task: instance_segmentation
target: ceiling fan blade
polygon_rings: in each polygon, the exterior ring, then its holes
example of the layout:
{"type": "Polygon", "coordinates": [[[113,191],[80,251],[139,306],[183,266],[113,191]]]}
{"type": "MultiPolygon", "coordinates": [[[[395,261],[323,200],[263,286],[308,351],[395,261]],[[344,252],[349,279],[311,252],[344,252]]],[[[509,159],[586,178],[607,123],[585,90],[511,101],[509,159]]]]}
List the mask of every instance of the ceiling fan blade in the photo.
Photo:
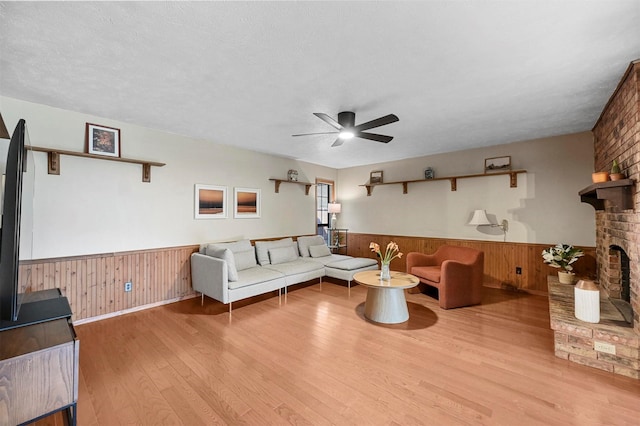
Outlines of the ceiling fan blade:
{"type": "Polygon", "coordinates": [[[399,118],[393,114],[389,114],[389,115],[364,123],[358,125],[353,128],[356,132],[373,128],[389,124],[395,122],[399,121],[399,118]]]}
{"type": "Polygon", "coordinates": [[[340,146],[344,143],[344,139],[340,138],[337,138],[335,142],[331,145],[331,147],[335,147],[340,146]]]}
{"type": "Polygon", "coordinates": [[[355,136],[361,138],[375,141],[379,142],[386,143],[390,142],[393,138],[394,137],[384,135],[369,133],[364,132],[360,132],[355,134],[355,136]]]}
{"type": "Polygon", "coordinates": [[[338,132],[320,132],[318,133],[312,133],[300,134],[296,134],[292,135],[293,137],[300,136],[317,135],[335,134],[340,133],[338,132]]]}
{"type": "Polygon", "coordinates": [[[343,126],[341,125],[335,120],[326,114],[322,113],[312,113],[316,116],[332,126],[338,130],[342,130],[343,126]]]}

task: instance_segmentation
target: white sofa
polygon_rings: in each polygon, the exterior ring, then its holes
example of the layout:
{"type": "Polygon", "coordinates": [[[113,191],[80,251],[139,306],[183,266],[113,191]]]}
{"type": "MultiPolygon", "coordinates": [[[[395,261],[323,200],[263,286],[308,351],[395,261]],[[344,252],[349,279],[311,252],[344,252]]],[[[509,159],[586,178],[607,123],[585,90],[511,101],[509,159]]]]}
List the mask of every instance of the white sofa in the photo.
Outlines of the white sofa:
{"type": "Polygon", "coordinates": [[[332,254],[321,236],[300,236],[295,242],[291,237],[273,241],[256,241],[254,246],[247,240],[224,243],[203,244],[198,252],[191,255],[191,271],[193,288],[197,292],[229,305],[229,313],[232,309],[232,302],[276,290],[286,290],[288,286],[316,279],[322,279],[324,275],[347,281],[349,286],[355,272],[378,269],[377,261],[369,258],[355,258],[343,255],[332,254]]]}

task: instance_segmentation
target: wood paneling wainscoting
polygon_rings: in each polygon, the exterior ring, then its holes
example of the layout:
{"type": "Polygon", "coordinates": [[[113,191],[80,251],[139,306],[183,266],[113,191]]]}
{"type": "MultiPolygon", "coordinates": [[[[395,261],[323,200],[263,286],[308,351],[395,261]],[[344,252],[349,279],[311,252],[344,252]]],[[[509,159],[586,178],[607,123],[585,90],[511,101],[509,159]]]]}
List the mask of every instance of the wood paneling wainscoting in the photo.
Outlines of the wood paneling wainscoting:
{"type": "MultiPolygon", "coordinates": [[[[541,251],[554,244],[537,244],[494,241],[461,240],[455,239],[382,235],[377,234],[349,233],[348,252],[349,256],[376,258],[369,248],[369,243],[373,241],[384,247],[392,240],[398,244],[402,253],[421,252],[429,254],[435,252],[438,247],[445,244],[471,247],[485,252],[484,282],[485,286],[515,288],[538,294],[547,294],[547,276],[557,273],[558,269],[552,268],[543,263],[541,251]],[[522,274],[516,274],[516,267],[522,267],[522,274]]],[[[595,247],[581,247],[586,254],[573,265],[577,276],[595,279],[596,275],[595,247]]],[[[404,255],[401,259],[394,259],[391,266],[392,270],[406,271],[404,255]]]]}
{"type": "Polygon", "coordinates": [[[198,250],[199,245],[185,246],[93,255],[34,260],[26,261],[21,266],[21,273],[30,272],[30,291],[60,288],[63,295],[67,297],[72,309],[74,322],[94,317],[106,316],[139,307],[178,300],[195,295],[191,285],[190,264],[190,255],[198,250]],[[132,292],[124,292],[125,282],[132,282],[132,292]]]}

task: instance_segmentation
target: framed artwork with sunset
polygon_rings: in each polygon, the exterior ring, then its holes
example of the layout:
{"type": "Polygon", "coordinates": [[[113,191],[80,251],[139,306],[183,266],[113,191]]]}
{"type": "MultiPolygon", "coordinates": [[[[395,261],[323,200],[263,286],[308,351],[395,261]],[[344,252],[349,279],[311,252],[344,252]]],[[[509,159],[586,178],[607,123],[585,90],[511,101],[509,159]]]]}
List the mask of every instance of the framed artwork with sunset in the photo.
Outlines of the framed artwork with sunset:
{"type": "Polygon", "coordinates": [[[227,218],[227,205],[226,201],[227,197],[227,188],[223,186],[208,185],[202,184],[195,184],[195,219],[212,219],[227,218]]]}
{"type": "Polygon", "coordinates": [[[235,188],[234,193],[234,218],[260,218],[260,189],[242,188],[235,188]]]}

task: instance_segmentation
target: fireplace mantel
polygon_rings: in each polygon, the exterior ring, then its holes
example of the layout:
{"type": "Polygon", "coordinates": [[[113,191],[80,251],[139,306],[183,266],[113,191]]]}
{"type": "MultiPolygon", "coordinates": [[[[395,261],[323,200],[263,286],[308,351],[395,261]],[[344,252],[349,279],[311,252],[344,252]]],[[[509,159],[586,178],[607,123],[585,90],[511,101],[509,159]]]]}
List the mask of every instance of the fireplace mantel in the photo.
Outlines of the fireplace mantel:
{"type": "Polygon", "coordinates": [[[597,210],[604,210],[604,200],[609,200],[620,209],[625,210],[633,208],[632,189],[635,182],[631,179],[624,179],[616,181],[609,181],[590,185],[579,192],[582,201],[591,204],[597,210]]]}

